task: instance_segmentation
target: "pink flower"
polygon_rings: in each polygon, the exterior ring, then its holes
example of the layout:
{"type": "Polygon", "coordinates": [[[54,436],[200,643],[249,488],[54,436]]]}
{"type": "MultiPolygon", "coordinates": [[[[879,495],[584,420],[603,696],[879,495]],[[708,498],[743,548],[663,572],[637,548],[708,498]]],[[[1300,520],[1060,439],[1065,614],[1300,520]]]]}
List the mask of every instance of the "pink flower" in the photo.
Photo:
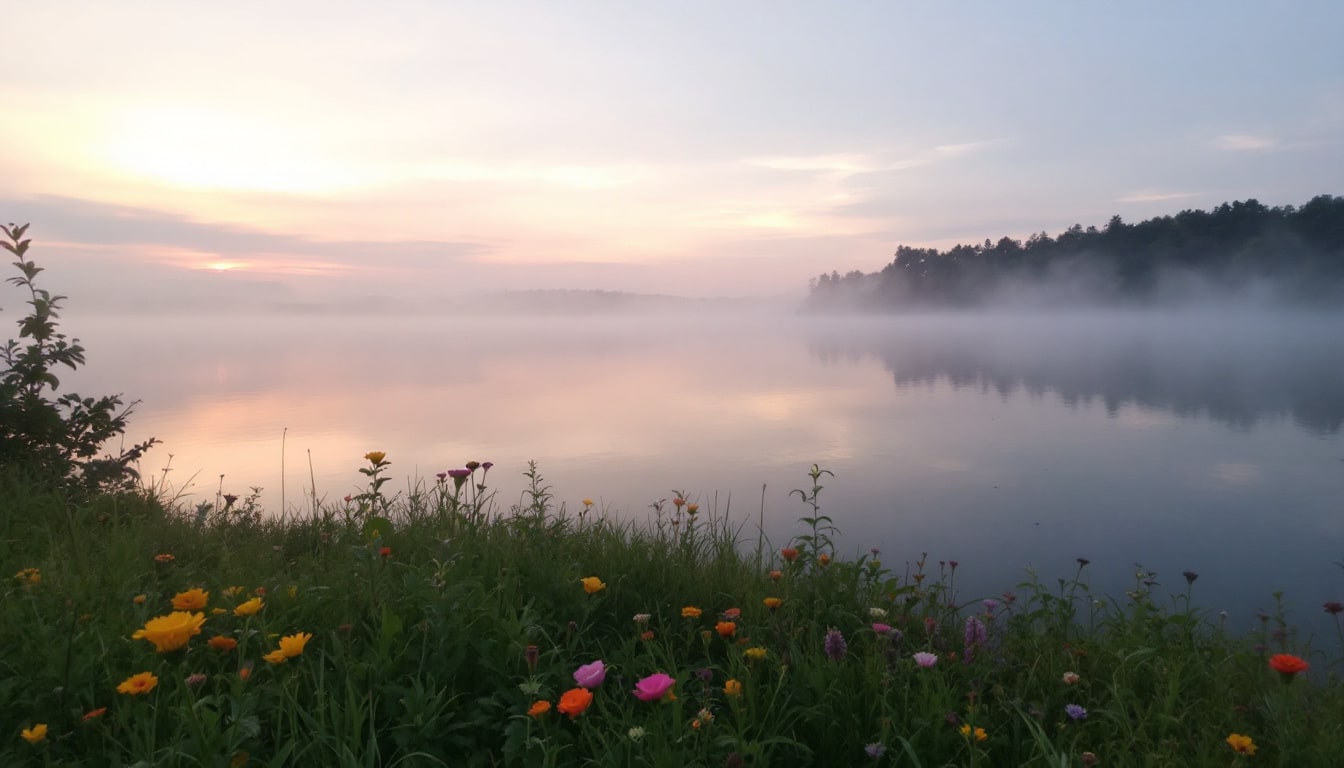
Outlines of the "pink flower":
{"type": "Polygon", "coordinates": [[[670,693],[672,688],[676,684],[676,679],[664,673],[659,672],[641,679],[636,684],[636,688],[631,692],[642,701],[656,701],[670,693]]]}
{"type": "Polygon", "coordinates": [[[605,678],[605,667],[603,661],[598,660],[588,664],[580,666],[572,675],[579,686],[589,689],[595,688],[601,685],[605,678]]]}
{"type": "Polygon", "coordinates": [[[891,631],[892,627],[889,625],[882,623],[873,623],[871,626],[874,632],[880,635],[886,635],[891,631]]]}
{"type": "Polygon", "coordinates": [[[926,668],[930,668],[936,665],[938,658],[936,654],[925,652],[919,652],[912,655],[912,658],[919,667],[926,668]]]}

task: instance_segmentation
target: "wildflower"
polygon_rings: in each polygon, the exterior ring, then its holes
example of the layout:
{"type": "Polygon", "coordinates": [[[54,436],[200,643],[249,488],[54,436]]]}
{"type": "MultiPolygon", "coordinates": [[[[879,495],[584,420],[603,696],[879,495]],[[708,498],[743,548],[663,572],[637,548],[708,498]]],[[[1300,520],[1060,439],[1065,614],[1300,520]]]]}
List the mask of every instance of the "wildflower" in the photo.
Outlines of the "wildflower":
{"type": "Polygon", "coordinates": [[[386,559],[392,556],[392,550],[389,546],[384,546],[379,549],[379,554],[381,558],[386,559]]]}
{"type": "Polygon", "coordinates": [[[652,619],[651,614],[647,613],[640,613],[633,616],[633,621],[638,624],[646,624],[652,619]]]}
{"type": "Polygon", "coordinates": [[[835,628],[829,628],[823,643],[824,652],[831,661],[839,661],[845,656],[847,649],[847,644],[841,632],[835,628]]]}
{"type": "Polygon", "coordinates": [[[864,750],[866,755],[870,758],[874,760],[880,759],[885,754],[886,748],[881,742],[874,742],[865,746],[864,750]]]}
{"type": "Polygon", "coordinates": [[[107,707],[101,707],[88,711],[82,717],[82,721],[87,722],[94,720],[103,716],[107,711],[107,707]]]}
{"type": "Polygon", "coordinates": [[[673,503],[675,507],[679,510],[687,503],[684,498],[678,496],[673,499],[673,503]]]}
{"type": "Polygon", "coordinates": [[[985,644],[987,637],[985,625],[978,617],[968,616],[965,623],[964,635],[965,655],[965,662],[970,663],[974,650],[985,644]]]}
{"type": "Polygon", "coordinates": [[[194,588],[176,594],[172,599],[172,607],[178,611],[185,611],[200,610],[206,607],[208,603],[209,593],[199,588],[194,588]]]}
{"type": "Polygon", "coordinates": [[[1089,564],[1090,564],[1090,560],[1080,557],[1075,559],[1080,567],[1084,567],[1089,564]]]}
{"type": "Polygon", "coordinates": [[[138,594],[133,597],[132,600],[135,605],[144,605],[147,600],[147,595],[143,594],[138,594]]]}
{"type": "Polygon", "coordinates": [[[581,666],[573,673],[573,677],[579,686],[589,689],[600,686],[604,682],[606,672],[604,662],[600,660],[581,666]]]}
{"type": "Polygon", "coordinates": [[[742,686],[741,682],[735,679],[730,679],[725,682],[723,689],[723,691],[727,696],[734,697],[740,696],[742,692],[742,686]]]}
{"type": "Polygon", "coordinates": [[[1296,675],[1308,669],[1308,663],[1299,657],[1289,654],[1277,654],[1270,657],[1268,662],[1270,667],[1281,674],[1286,681],[1290,681],[1296,675]]]}
{"type": "Polygon", "coordinates": [[[1084,766],[1094,766],[1100,761],[1093,752],[1089,751],[1085,751],[1081,753],[1080,758],[1084,766]]]}
{"type": "MultiPolygon", "coordinates": [[[[287,595],[292,599],[297,597],[299,589],[297,585],[290,585],[286,591],[287,595]]],[[[389,552],[390,555],[390,549],[389,552]]]]}
{"type": "Polygon", "coordinates": [[[18,571],[14,576],[15,579],[27,586],[35,585],[41,582],[42,577],[39,569],[35,567],[29,567],[18,571]]]}
{"type": "Polygon", "coordinates": [[[591,507],[594,505],[594,501],[590,498],[586,498],[582,500],[582,504],[586,507],[591,507]]]}
{"type": "Polygon", "coordinates": [[[664,673],[659,672],[637,681],[636,686],[632,693],[642,701],[656,701],[672,693],[672,689],[676,683],[676,679],[664,673]]]}
{"type": "Polygon", "coordinates": [[[581,579],[584,591],[588,594],[595,594],[605,589],[607,585],[599,578],[595,576],[592,576],[581,579]]]}
{"type": "Polygon", "coordinates": [[[1062,682],[1068,685],[1072,685],[1078,683],[1081,678],[1076,672],[1070,671],[1066,671],[1062,676],[1062,682]]]}
{"type": "Polygon", "coordinates": [[[886,636],[892,630],[891,626],[883,623],[875,622],[871,626],[871,627],[875,633],[882,636],[886,636]]]}
{"type": "Polygon", "coordinates": [[[971,724],[964,724],[960,727],[959,731],[963,737],[969,738],[973,735],[977,742],[983,742],[987,740],[987,733],[984,728],[980,727],[972,728],[971,724]]]}
{"type": "Polygon", "coordinates": [[[245,588],[241,586],[231,586],[223,590],[223,595],[230,597],[235,597],[245,591],[245,588]]]}
{"type": "Polygon", "coordinates": [[[768,575],[771,580],[777,582],[782,578],[782,572],[779,570],[771,570],[768,575]]]}
{"type": "Polygon", "coordinates": [[[987,614],[992,614],[995,609],[999,606],[999,601],[992,599],[983,599],[982,604],[987,614]]]}
{"type": "Polygon", "coordinates": [[[735,623],[731,621],[722,621],[715,624],[715,631],[722,637],[726,639],[731,638],[735,635],[737,627],[735,623]]]}
{"type": "Polygon", "coordinates": [[[767,656],[768,652],[766,648],[758,646],[756,646],[745,649],[743,653],[748,660],[755,661],[763,660],[767,656]]]}
{"type": "Polygon", "coordinates": [[[789,562],[796,560],[799,555],[799,550],[791,547],[786,547],[781,549],[780,553],[783,558],[784,559],[789,562]]]}
{"type": "Polygon", "coordinates": [[[21,737],[31,744],[37,744],[45,739],[48,731],[48,726],[44,723],[37,723],[31,728],[21,729],[21,737]]]}
{"type": "Polygon", "coordinates": [[[580,687],[571,689],[563,694],[560,699],[557,708],[559,712],[566,714],[573,720],[584,712],[591,704],[594,695],[587,689],[580,687]]]}
{"type": "Polygon", "coordinates": [[[203,613],[191,613],[183,611],[176,611],[170,614],[151,619],[139,630],[132,635],[132,639],[146,639],[154,645],[158,654],[177,650],[186,645],[191,636],[199,634],[205,618],[203,613]]]}
{"type": "MultiPolygon", "coordinates": [[[[254,595],[264,597],[267,593],[266,587],[260,586],[254,589],[254,595]]],[[[375,528],[374,535],[375,538],[379,535],[375,528]]]]}
{"type": "Polygon", "coordinates": [[[696,675],[702,682],[707,683],[711,681],[713,677],[713,670],[709,667],[702,667],[696,671],[696,675]]]}
{"type": "Polygon", "coordinates": [[[1241,754],[1254,755],[1257,749],[1257,747],[1250,736],[1235,733],[1231,733],[1226,739],[1226,741],[1235,753],[1241,754]]]}
{"type": "Polygon", "coordinates": [[[643,641],[647,642],[653,640],[656,634],[651,630],[649,630],[641,633],[640,638],[643,641]]]}
{"type": "Polygon", "coordinates": [[[460,489],[467,479],[471,476],[472,472],[464,468],[460,469],[452,469],[447,471],[447,475],[453,479],[456,489],[460,489]]]}
{"type": "Polygon", "coordinates": [[[1012,605],[1018,597],[1014,593],[1010,592],[1004,592],[1002,596],[1006,604],[1012,605]]]}
{"type": "Polygon", "coordinates": [[[686,510],[688,515],[693,516],[697,514],[699,508],[698,504],[691,503],[686,505],[686,510]]]}
{"type": "Polygon", "coordinates": [[[365,454],[364,458],[374,465],[379,465],[383,463],[386,453],[382,451],[372,451],[365,454]]]}
{"type": "Polygon", "coordinates": [[[204,643],[212,648],[221,653],[227,653],[238,647],[238,641],[230,637],[226,637],[223,635],[215,635],[204,643]]]}
{"type": "Polygon", "coordinates": [[[1337,615],[1344,612],[1344,603],[1337,601],[1330,601],[1323,604],[1324,611],[1332,615],[1337,615]]]}
{"type": "Polygon", "coordinates": [[[763,600],[764,607],[772,611],[777,610],[782,604],[782,599],[777,597],[768,597],[763,600]]]}
{"type": "Polygon", "coordinates": [[[260,597],[254,597],[234,607],[233,614],[236,616],[243,617],[247,617],[255,615],[264,607],[265,603],[260,597]]]}
{"type": "Polygon", "coordinates": [[[276,664],[285,663],[288,659],[283,650],[277,649],[264,655],[262,658],[269,663],[276,664]]]}
{"type": "Polygon", "coordinates": [[[463,466],[471,472],[473,472],[481,466],[480,462],[472,460],[465,463],[463,466]]]}
{"type": "Polygon", "coordinates": [[[1077,721],[1086,719],[1088,713],[1084,707],[1076,704],[1067,704],[1065,708],[1066,713],[1072,720],[1077,721]]]}
{"type": "Polygon", "coordinates": [[[239,678],[245,682],[249,679],[253,668],[253,662],[249,661],[244,664],[239,670],[239,678]]]}
{"type": "Polygon", "coordinates": [[[681,615],[683,618],[698,619],[702,615],[702,611],[700,608],[693,606],[684,606],[681,611],[681,615]]]}
{"type": "Polygon", "coordinates": [[[536,645],[530,644],[526,646],[524,656],[529,670],[534,671],[539,659],[539,647],[536,645]]]}
{"type": "Polygon", "coordinates": [[[546,700],[535,700],[527,711],[527,715],[534,718],[538,718],[551,710],[551,703],[546,700]]]}
{"type": "Polygon", "coordinates": [[[723,611],[722,615],[725,620],[735,621],[741,616],[741,609],[736,607],[731,607],[723,611]]]}
{"type": "Polygon", "coordinates": [[[636,726],[630,728],[627,733],[629,739],[633,742],[637,743],[641,741],[646,734],[645,728],[636,726]]]}
{"type": "Polygon", "coordinates": [[[168,564],[175,561],[175,556],[169,553],[162,553],[155,556],[154,559],[157,563],[164,564],[168,564]]]}
{"type": "Polygon", "coordinates": [[[185,684],[191,688],[195,688],[204,684],[207,680],[207,676],[203,673],[193,673],[185,678],[185,684]]]}
{"type": "Polygon", "coordinates": [[[817,561],[820,566],[827,566],[831,560],[831,556],[827,553],[823,553],[818,556],[817,561]]]}
{"type": "Polygon", "coordinates": [[[1188,584],[1192,585],[1198,577],[1198,573],[1188,570],[1183,572],[1183,576],[1188,584]]]}
{"type": "Polygon", "coordinates": [[[879,607],[870,607],[868,610],[869,617],[879,619],[886,618],[888,614],[886,609],[879,607]]]}
{"type": "Polygon", "coordinates": [[[312,638],[311,633],[297,633],[280,638],[279,649],[286,658],[293,658],[301,655],[307,642],[312,638]]]}
{"type": "Polygon", "coordinates": [[[712,712],[707,708],[703,708],[698,711],[696,718],[691,723],[693,729],[698,729],[703,726],[712,723],[714,716],[712,712]]]}
{"type": "Polygon", "coordinates": [[[917,652],[912,655],[913,660],[920,668],[931,668],[935,666],[939,657],[935,654],[927,652],[917,652]]]}
{"type": "Polygon", "coordinates": [[[131,695],[139,695],[147,693],[153,690],[158,682],[158,678],[150,672],[142,672],[131,676],[117,686],[117,691],[124,694],[131,695]]]}

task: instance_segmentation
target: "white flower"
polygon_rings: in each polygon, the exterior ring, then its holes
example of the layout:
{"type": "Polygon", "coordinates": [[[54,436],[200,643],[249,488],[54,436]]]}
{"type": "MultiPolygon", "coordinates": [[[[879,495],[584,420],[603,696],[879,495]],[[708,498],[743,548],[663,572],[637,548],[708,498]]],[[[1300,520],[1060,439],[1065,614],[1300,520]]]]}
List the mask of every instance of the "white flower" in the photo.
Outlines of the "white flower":
{"type": "Polygon", "coordinates": [[[868,610],[870,617],[875,618],[885,618],[888,614],[886,609],[879,607],[870,607],[868,610]]]}
{"type": "Polygon", "coordinates": [[[645,729],[642,727],[635,726],[637,727],[631,727],[628,731],[628,737],[633,742],[637,742],[641,741],[645,734],[645,729]]]}
{"type": "Polygon", "coordinates": [[[633,621],[638,624],[644,624],[648,623],[651,619],[651,614],[645,613],[641,613],[633,615],[633,621]]]}

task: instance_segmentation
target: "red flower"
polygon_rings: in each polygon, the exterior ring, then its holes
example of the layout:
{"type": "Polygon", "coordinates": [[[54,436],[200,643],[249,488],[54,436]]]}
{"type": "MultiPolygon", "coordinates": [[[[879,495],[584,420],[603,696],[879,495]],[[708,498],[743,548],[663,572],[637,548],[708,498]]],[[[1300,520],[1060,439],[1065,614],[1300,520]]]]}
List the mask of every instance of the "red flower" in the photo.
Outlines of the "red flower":
{"type": "Polygon", "coordinates": [[[1299,657],[1289,654],[1277,654],[1270,657],[1268,661],[1270,667],[1281,674],[1287,679],[1291,679],[1294,676],[1308,669],[1309,666],[1307,662],[1299,657]]]}
{"type": "Polygon", "coordinates": [[[1324,603],[1324,611],[1332,615],[1337,615],[1344,612],[1344,603],[1337,601],[1332,601],[1324,603]]]}
{"type": "Polygon", "coordinates": [[[788,547],[781,549],[781,555],[786,561],[793,562],[799,555],[799,550],[791,547],[788,547]]]}
{"type": "Polygon", "coordinates": [[[379,553],[382,558],[387,558],[391,556],[392,552],[390,547],[385,546],[380,548],[379,553]]]}

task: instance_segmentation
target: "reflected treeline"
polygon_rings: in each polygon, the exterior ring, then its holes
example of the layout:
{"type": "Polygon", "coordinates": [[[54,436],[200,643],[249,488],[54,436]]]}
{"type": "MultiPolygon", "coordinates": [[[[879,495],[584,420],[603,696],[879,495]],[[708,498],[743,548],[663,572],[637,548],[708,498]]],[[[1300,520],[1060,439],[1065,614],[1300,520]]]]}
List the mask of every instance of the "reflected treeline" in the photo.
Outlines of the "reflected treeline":
{"type": "Polygon", "coordinates": [[[984,316],[910,318],[880,323],[840,323],[817,327],[809,342],[814,356],[829,362],[875,357],[890,371],[898,388],[947,382],[954,387],[972,387],[1006,396],[1019,390],[1034,395],[1054,394],[1070,405],[1101,401],[1112,415],[1126,403],[1189,417],[1209,418],[1239,428],[1251,428],[1260,420],[1288,417],[1308,431],[1335,435],[1344,425],[1344,316],[1182,318],[1155,316],[1018,318],[984,316]]]}

